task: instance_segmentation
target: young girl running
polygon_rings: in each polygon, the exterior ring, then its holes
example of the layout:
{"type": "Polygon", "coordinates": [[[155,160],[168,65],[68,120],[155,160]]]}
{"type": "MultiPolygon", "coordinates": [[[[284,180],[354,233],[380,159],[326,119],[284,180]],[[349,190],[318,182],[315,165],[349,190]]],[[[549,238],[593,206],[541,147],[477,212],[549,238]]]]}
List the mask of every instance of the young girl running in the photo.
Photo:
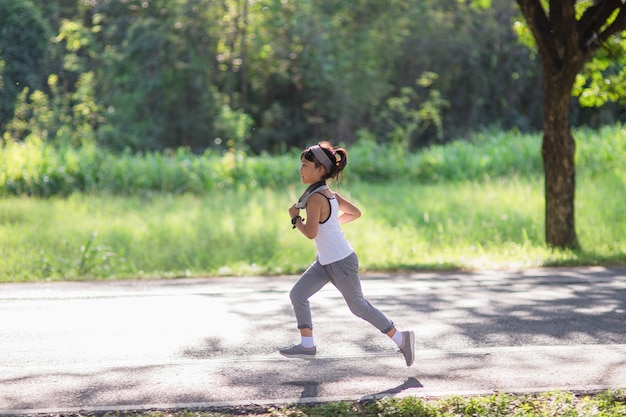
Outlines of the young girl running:
{"type": "Polygon", "coordinates": [[[347,164],[347,153],[344,149],[334,147],[328,142],[323,142],[318,145],[309,147],[302,153],[300,170],[301,182],[310,185],[296,204],[289,208],[292,226],[309,239],[314,239],[317,249],[316,261],[307,269],[291,290],[290,295],[301,337],[301,343],[278,351],[286,357],[312,359],[316,354],[309,298],[330,282],[341,292],[351,312],[357,316],[367,321],[389,337],[396,343],[404,357],[407,367],[414,363],[414,333],[410,331],[398,331],[392,322],[380,311],[371,305],[363,296],[358,271],[358,257],[344,235],[340,225],[356,220],[361,214],[360,210],[353,204],[327,187],[326,180],[337,180],[347,164]],[[300,216],[300,209],[306,209],[306,219],[300,216]]]}

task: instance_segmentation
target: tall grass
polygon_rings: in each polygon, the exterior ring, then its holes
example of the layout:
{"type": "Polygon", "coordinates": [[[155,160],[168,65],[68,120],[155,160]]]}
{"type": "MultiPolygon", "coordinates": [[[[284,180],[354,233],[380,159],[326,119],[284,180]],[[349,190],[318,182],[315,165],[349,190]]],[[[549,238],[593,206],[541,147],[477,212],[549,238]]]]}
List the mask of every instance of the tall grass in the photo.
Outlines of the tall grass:
{"type": "MultiPolygon", "coordinates": [[[[162,153],[132,154],[128,152],[117,154],[89,145],[78,148],[56,148],[31,137],[27,142],[0,142],[0,196],[66,196],[76,192],[102,192],[125,195],[160,193],[182,194],[186,193],[201,194],[227,188],[280,187],[291,184],[298,165],[299,149],[281,156],[249,156],[234,152],[218,153],[212,150],[198,156],[183,148],[162,153]]],[[[387,147],[368,141],[362,141],[349,149],[351,164],[346,178],[370,182],[406,181],[424,183],[435,183],[451,181],[475,181],[514,176],[526,178],[543,175],[540,148],[541,137],[537,134],[525,135],[517,133],[488,130],[444,146],[434,146],[415,153],[409,153],[400,148],[387,147]]],[[[592,175],[604,176],[609,172],[620,172],[626,152],[626,128],[619,125],[596,131],[581,128],[575,132],[578,146],[577,161],[578,169],[592,175]]]]}
{"type": "Polygon", "coordinates": [[[446,181],[470,181],[512,176],[527,177],[541,175],[542,169],[540,146],[540,136],[536,134],[522,134],[514,132],[504,132],[496,130],[488,130],[474,134],[467,138],[444,145],[436,145],[415,153],[408,153],[402,148],[386,148],[372,142],[361,142],[354,148],[350,150],[350,159],[358,161],[358,166],[351,167],[351,173],[361,180],[380,182],[393,181],[400,179],[416,182],[427,183],[446,181]]]}
{"type": "MultiPolygon", "coordinates": [[[[13,198],[0,200],[0,258],[0,281],[24,281],[50,279],[203,276],[298,273],[314,259],[313,243],[291,229],[287,209],[293,202],[294,189],[264,189],[223,190],[205,196],[156,194],[151,197],[74,194],[67,198],[13,198]]],[[[624,194],[615,194],[625,183],[582,178],[579,188],[577,225],[583,249],[573,252],[551,251],[544,246],[542,184],[540,179],[417,185],[408,183],[380,184],[352,183],[337,189],[363,207],[363,218],[344,227],[348,238],[358,252],[362,270],[526,267],[530,266],[626,263],[626,227],[624,194]]]]}
{"type": "Polygon", "coordinates": [[[186,193],[200,194],[225,188],[268,187],[285,184],[285,179],[290,177],[298,161],[292,155],[280,157],[250,157],[232,152],[221,154],[209,151],[197,156],[185,148],[161,153],[132,154],[128,152],[118,154],[89,145],[78,148],[56,148],[34,138],[22,142],[10,142],[0,145],[0,196],[36,196],[40,197],[67,196],[73,193],[90,193],[99,192],[124,195],[163,193],[181,194],[186,193]]]}
{"type": "MultiPolygon", "coordinates": [[[[63,172],[83,173],[65,178],[82,178],[85,192],[79,192],[68,182],[55,182],[61,193],[49,192],[47,198],[28,196],[45,185],[34,173],[44,165],[48,174],[60,156],[41,144],[28,143],[23,145],[5,144],[1,171],[18,179],[16,165],[26,167],[20,183],[5,184],[5,197],[0,199],[0,282],[32,280],[296,273],[304,269],[313,258],[314,244],[290,228],[287,210],[302,189],[297,173],[298,153],[277,157],[237,158],[237,154],[193,156],[185,151],[156,155],[114,155],[94,150],[83,161],[83,150],[65,151],[63,172]],[[108,160],[108,171],[88,173],[89,161],[108,160]],[[33,156],[11,159],[7,154],[32,148],[33,156]]],[[[596,132],[578,130],[577,230],[583,249],[576,251],[553,251],[544,246],[543,181],[537,170],[540,137],[496,132],[476,136],[467,141],[410,154],[365,143],[350,149],[350,162],[345,179],[335,189],[354,200],[363,210],[363,218],[345,226],[346,234],[358,252],[362,270],[385,270],[438,268],[461,268],[626,263],[626,146],[625,130],[618,127],[596,132]],[[417,175],[424,175],[429,165],[433,173],[417,181],[417,175]]]]}

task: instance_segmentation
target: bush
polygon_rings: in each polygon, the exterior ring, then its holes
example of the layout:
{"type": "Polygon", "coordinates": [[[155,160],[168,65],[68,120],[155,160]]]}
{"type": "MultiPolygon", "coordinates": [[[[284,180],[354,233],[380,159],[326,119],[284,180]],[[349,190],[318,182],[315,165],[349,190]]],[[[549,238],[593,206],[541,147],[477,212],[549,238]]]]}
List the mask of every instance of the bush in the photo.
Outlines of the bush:
{"type": "MultiPolygon", "coordinates": [[[[282,187],[292,183],[297,174],[300,150],[294,150],[279,156],[249,156],[233,149],[223,152],[208,150],[201,154],[195,154],[186,148],[161,152],[133,153],[127,150],[119,154],[99,148],[90,141],[80,146],[54,146],[32,135],[24,142],[6,141],[0,145],[0,196],[23,195],[46,197],[57,195],[63,196],[78,192],[105,192],[114,194],[187,193],[200,194],[223,188],[282,187]]],[[[407,153],[401,149],[378,144],[365,138],[349,149],[349,167],[346,172],[346,179],[377,183],[392,181],[423,183],[474,181],[513,177],[538,178],[542,176],[542,166],[539,135],[487,130],[447,145],[436,145],[414,153],[407,153]]],[[[619,125],[596,131],[582,129],[574,132],[578,140],[577,169],[596,176],[607,175],[620,175],[626,148],[626,129],[619,125]]]]}
{"type": "Polygon", "coordinates": [[[0,68],[0,120],[0,132],[4,132],[4,122],[12,119],[14,103],[17,96],[25,87],[36,88],[43,88],[42,81],[45,77],[44,64],[46,57],[48,40],[50,36],[50,30],[37,7],[27,0],[0,0],[0,61],[5,62],[0,68]]]}

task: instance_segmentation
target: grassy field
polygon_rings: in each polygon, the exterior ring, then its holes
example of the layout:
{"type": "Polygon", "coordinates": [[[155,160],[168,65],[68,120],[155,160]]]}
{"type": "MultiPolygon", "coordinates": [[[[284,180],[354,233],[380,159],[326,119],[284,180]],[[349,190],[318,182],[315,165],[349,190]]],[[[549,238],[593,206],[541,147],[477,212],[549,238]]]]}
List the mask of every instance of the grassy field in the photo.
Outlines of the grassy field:
{"type": "MultiPolygon", "coordinates": [[[[67,150],[63,152],[32,144],[3,146],[0,159],[4,164],[5,187],[0,202],[0,282],[19,281],[268,274],[300,273],[314,258],[314,244],[291,229],[287,210],[304,187],[298,182],[298,152],[282,157],[192,156],[183,151],[169,155],[94,156],[93,150],[67,150]],[[98,181],[88,158],[107,159],[113,173],[115,163],[133,172],[124,176],[99,174],[98,181]],[[211,167],[216,172],[193,171],[194,166],[211,167]],[[55,186],[44,191],[45,174],[49,174],[47,182],[55,186]],[[68,168],[70,158],[79,168],[68,168]],[[56,178],[54,172],[64,172],[66,176],[56,178]]],[[[479,134],[471,140],[433,148],[412,155],[366,143],[355,146],[345,179],[335,188],[363,208],[363,218],[345,227],[346,234],[359,254],[362,270],[403,270],[466,268],[497,268],[568,265],[626,264],[626,130],[619,126],[598,132],[578,131],[576,218],[581,249],[577,251],[553,251],[545,247],[543,188],[538,136],[502,132],[479,134]]]]}
{"type": "MultiPolygon", "coordinates": [[[[206,196],[157,194],[151,197],[134,197],[75,194],[67,198],[10,198],[0,200],[0,227],[2,235],[0,281],[27,281],[47,279],[162,277],[298,273],[313,260],[314,244],[291,229],[287,209],[296,190],[255,189],[244,191],[226,190],[206,196]]],[[[359,254],[363,270],[532,267],[557,265],[626,264],[626,202],[618,191],[621,183],[581,178],[579,182],[577,222],[582,248],[578,251],[552,251],[545,247],[543,236],[543,213],[542,184],[540,180],[520,179],[428,185],[358,183],[341,186],[338,190],[363,207],[363,217],[343,229],[359,254]]]]}

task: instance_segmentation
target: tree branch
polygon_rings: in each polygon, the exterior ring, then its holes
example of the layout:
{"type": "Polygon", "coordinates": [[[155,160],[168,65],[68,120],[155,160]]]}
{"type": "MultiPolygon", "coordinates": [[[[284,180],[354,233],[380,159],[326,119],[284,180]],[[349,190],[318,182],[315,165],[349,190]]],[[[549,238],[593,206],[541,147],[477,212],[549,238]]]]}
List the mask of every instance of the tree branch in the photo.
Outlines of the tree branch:
{"type": "Polygon", "coordinates": [[[533,34],[542,59],[546,63],[550,62],[554,65],[557,65],[558,61],[556,50],[556,45],[554,41],[552,27],[540,0],[516,0],[520,9],[526,20],[529,28],[533,34]]]}
{"type": "Polygon", "coordinates": [[[618,15],[608,28],[605,29],[599,36],[601,42],[606,41],[608,38],[617,33],[626,30],[626,4],[621,5],[618,15]]]}
{"type": "Polygon", "coordinates": [[[612,35],[618,32],[626,29],[626,7],[621,0],[602,0],[585,10],[577,25],[577,31],[579,39],[579,46],[584,51],[592,51],[600,47],[601,42],[607,39],[612,35]],[[605,25],[612,14],[619,9],[620,11],[615,20],[610,26],[600,33],[601,29],[605,25]]]}

